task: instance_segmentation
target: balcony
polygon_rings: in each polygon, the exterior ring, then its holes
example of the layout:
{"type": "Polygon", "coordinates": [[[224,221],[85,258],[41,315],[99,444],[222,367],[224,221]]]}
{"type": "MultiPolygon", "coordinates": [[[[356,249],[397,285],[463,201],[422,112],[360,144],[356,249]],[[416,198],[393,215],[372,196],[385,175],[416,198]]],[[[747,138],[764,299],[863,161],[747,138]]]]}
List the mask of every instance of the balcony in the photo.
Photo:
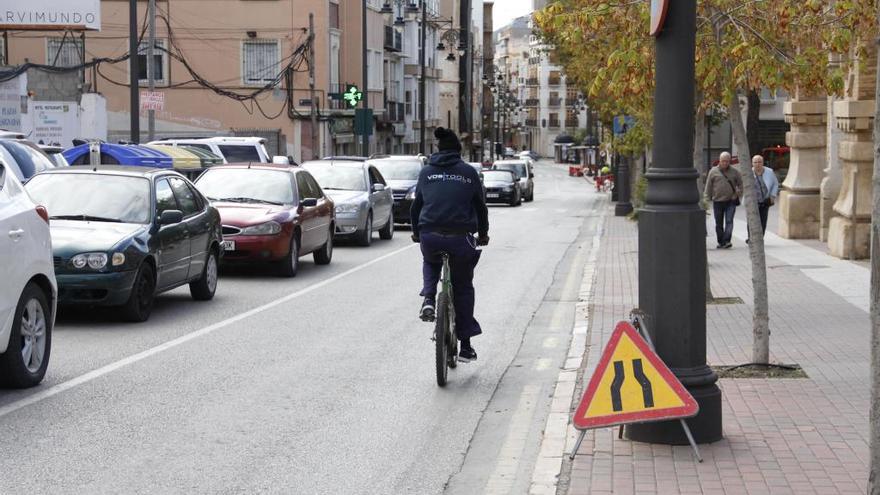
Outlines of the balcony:
{"type": "Polygon", "coordinates": [[[548,84],[551,86],[557,86],[561,84],[561,78],[559,77],[552,77],[548,78],[548,84]]]}
{"type": "Polygon", "coordinates": [[[331,84],[329,88],[329,93],[326,102],[328,110],[335,110],[339,111],[344,110],[349,110],[353,111],[353,107],[348,104],[341,96],[347,91],[348,85],[347,83],[339,83],[337,84],[331,84]]]}
{"type": "Polygon", "coordinates": [[[560,121],[557,119],[549,119],[548,124],[548,128],[559,128],[560,126],[560,121]]]}
{"type": "Polygon", "coordinates": [[[525,121],[525,126],[528,127],[537,127],[538,123],[536,118],[527,118],[525,121]]]}
{"type": "Polygon", "coordinates": [[[537,77],[529,77],[526,81],[526,85],[531,86],[538,86],[539,82],[537,77]]]}
{"type": "Polygon", "coordinates": [[[570,119],[568,117],[565,121],[565,127],[569,129],[574,129],[578,128],[580,124],[578,118],[574,118],[570,119]]]}
{"type": "Polygon", "coordinates": [[[558,107],[560,106],[562,101],[561,98],[555,97],[557,98],[552,97],[548,99],[548,106],[551,107],[558,107]]]}
{"type": "Polygon", "coordinates": [[[384,26],[384,47],[387,51],[394,52],[400,52],[402,49],[402,34],[392,27],[390,26],[384,26]]]}
{"type": "Polygon", "coordinates": [[[383,122],[402,122],[404,119],[404,104],[390,101],[385,104],[385,112],[383,118],[383,122]]]}
{"type": "Polygon", "coordinates": [[[539,99],[537,98],[527,98],[524,103],[525,108],[526,107],[537,107],[539,104],[539,99]]]}

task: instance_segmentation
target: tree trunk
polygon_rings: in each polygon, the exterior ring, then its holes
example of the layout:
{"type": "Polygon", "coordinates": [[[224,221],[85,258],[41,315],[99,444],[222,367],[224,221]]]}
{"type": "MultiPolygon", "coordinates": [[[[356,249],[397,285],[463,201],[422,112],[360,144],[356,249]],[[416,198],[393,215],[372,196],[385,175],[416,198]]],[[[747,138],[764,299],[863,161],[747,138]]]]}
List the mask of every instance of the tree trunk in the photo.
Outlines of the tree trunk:
{"type": "MultiPolygon", "coordinates": [[[[701,95],[698,90],[696,105],[698,109],[695,119],[694,132],[695,137],[694,141],[693,164],[695,169],[699,172],[698,185],[700,197],[703,198],[706,177],[708,172],[705,166],[704,154],[704,148],[706,115],[705,110],[699,109],[701,106],[701,95]]],[[[714,296],[711,289],[709,265],[707,256],[706,267],[706,301],[710,302],[714,301],[714,296]]]]}
{"type": "MultiPolygon", "coordinates": [[[[873,186],[870,260],[871,260],[870,310],[871,332],[871,376],[872,382],[871,393],[870,430],[870,460],[868,486],[867,492],[871,495],[880,495],[880,105],[875,105],[875,122],[873,131],[874,163],[872,180],[873,186]]],[[[877,84],[875,90],[875,102],[880,102],[880,84],[877,84]]],[[[880,77],[880,63],[877,67],[877,76],[880,77]]],[[[880,15],[880,4],[877,8],[880,15]]]]}
{"type": "Polygon", "coordinates": [[[753,305],[753,363],[769,364],[769,318],[767,278],[763,236],[756,198],[757,186],[754,174],[751,168],[750,150],[742,117],[739,97],[735,95],[729,107],[730,121],[739,156],[739,170],[742,175],[744,192],[741,203],[745,207],[750,241],[748,246],[751,263],[754,300],[753,305]]]}
{"type": "Polygon", "coordinates": [[[761,148],[759,140],[760,104],[760,96],[758,92],[751,89],[748,93],[748,106],[746,127],[747,139],[750,150],[752,154],[761,154],[761,148]]]}

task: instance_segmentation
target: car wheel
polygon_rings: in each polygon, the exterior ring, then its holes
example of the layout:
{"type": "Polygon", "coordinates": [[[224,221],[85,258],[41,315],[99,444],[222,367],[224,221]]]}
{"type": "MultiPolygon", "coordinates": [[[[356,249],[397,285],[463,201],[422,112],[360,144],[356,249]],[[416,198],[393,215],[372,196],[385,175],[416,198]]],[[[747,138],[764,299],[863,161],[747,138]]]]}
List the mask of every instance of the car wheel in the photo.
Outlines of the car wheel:
{"type": "Polygon", "coordinates": [[[385,240],[392,240],[394,233],[394,220],[393,213],[390,213],[387,223],[385,225],[379,232],[380,239],[385,240]]]}
{"type": "Polygon", "coordinates": [[[48,365],[51,345],[52,320],[46,295],[38,285],[29,282],[25,288],[17,304],[11,331],[9,345],[5,353],[0,354],[0,384],[7,387],[24,388],[35,386],[42,381],[48,365]]]}
{"type": "Polygon", "coordinates": [[[218,277],[218,265],[216,252],[212,249],[208,255],[202,275],[199,279],[189,284],[192,299],[199,301],[204,301],[211,300],[214,296],[217,287],[218,277]]]}
{"type": "Polygon", "coordinates": [[[281,261],[280,275],[284,277],[294,277],[297,275],[299,264],[299,252],[300,250],[299,241],[295,233],[291,239],[291,244],[288,255],[281,261]]]}
{"type": "Polygon", "coordinates": [[[523,201],[521,192],[520,194],[519,192],[516,197],[516,200],[513,206],[517,206],[517,207],[522,205],[522,201],[523,201]]]}
{"type": "Polygon", "coordinates": [[[327,265],[331,263],[333,252],[334,235],[335,227],[331,226],[327,240],[323,246],[319,250],[314,252],[313,255],[314,260],[317,265],[327,265]]]}
{"type": "Polygon", "coordinates": [[[153,307],[156,286],[153,268],[147,263],[143,263],[137,272],[133,286],[128,300],[122,309],[124,319],[130,322],[145,322],[149,317],[153,307]]]}
{"type": "Polygon", "coordinates": [[[364,227],[358,236],[357,240],[357,244],[361,246],[367,247],[371,245],[373,234],[373,224],[372,213],[368,212],[364,227]]]}

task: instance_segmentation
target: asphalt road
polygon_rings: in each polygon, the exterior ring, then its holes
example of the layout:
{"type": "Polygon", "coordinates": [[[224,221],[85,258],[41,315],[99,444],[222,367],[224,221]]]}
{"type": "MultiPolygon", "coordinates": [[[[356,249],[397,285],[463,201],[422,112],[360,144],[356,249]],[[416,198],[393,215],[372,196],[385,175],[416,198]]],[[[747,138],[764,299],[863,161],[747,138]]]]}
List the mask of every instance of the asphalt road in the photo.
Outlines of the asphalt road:
{"type": "MultiPolygon", "coordinates": [[[[193,302],[186,288],[159,296],[152,318],[144,324],[119,323],[113,314],[95,310],[62,315],[55,330],[49,373],[41,386],[27,391],[0,390],[0,493],[439,493],[445,490],[478,493],[497,469],[493,459],[511,440],[504,418],[522,422],[522,390],[539,395],[550,389],[568,343],[541,334],[565,326],[548,302],[566,300],[559,295],[571,285],[567,270],[578,271],[577,241],[591,235],[596,197],[583,180],[568,177],[563,168],[542,161],[536,169],[536,200],[519,207],[490,207],[491,243],[485,250],[476,274],[477,314],[485,333],[473,342],[480,359],[450,372],[451,383],[443,390],[435,385],[430,325],[419,322],[420,254],[404,229],[391,241],[375,239],[372,247],[337,246],[331,266],[319,267],[306,258],[296,279],[282,279],[260,270],[224,272],[214,301],[193,302]],[[489,406],[509,402],[500,415],[489,406]]],[[[521,447],[524,473],[539,441],[546,396],[535,405],[528,401],[528,438],[521,447]]]]}

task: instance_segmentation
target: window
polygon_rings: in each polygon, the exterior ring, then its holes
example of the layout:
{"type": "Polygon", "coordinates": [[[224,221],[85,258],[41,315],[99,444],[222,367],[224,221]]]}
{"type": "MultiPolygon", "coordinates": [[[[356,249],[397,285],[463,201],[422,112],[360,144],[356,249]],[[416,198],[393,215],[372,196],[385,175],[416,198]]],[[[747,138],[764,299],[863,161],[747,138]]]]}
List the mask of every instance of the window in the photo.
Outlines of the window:
{"type": "Polygon", "coordinates": [[[242,146],[236,145],[220,145],[218,148],[228,163],[243,162],[261,162],[260,156],[255,146],[251,145],[242,146]]]}
{"type": "Polygon", "coordinates": [[[273,83],[277,78],[279,71],[279,55],[280,49],[278,40],[249,40],[242,43],[242,78],[244,84],[253,85],[267,85],[273,83]]]}
{"type": "Polygon", "coordinates": [[[405,90],[405,111],[406,115],[412,115],[412,91],[407,90],[406,92],[405,90]]]}
{"type": "Polygon", "coordinates": [[[311,174],[307,173],[304,174],[307,186],[309,189],[309,198],[314,198],[318,199],[324,196],[323,192],[318,184],[311,174]]]}
{"type": "MultiPolygon", "coordinates": [[[[7,54],[6,39],[5,35],[0,36],[0,66],[4,66],[7,65],[7,54]]],[[[0,183],[0,187],[2,187],[2,183],[0,183]]]]}
{"type": "Polygon", "coordinates": [[[300,173],[296,175],[296,179],[298,198],[300,202],[311,197],[311,193],[309,189],[308,185],[305,179],[305,173],[300,173]]]}
{"type": "Polygon", "coordinates": [[[386,185],[386,184],[380,173],[374,168],[370,166],[369,171],[369,175],[371,184],[379,184],[386,185]]]}
{"type": "Polygon", "coordinates": [[[58,67],[72,67],[84,63],[83,40],[67,36],[65,37],[51,37],[47,39],[47,65],[58,67]]]}
{"type": "Polygon", "coordinates": [[[200,210],[198,201],[194,193],[182,179],[172,177],[170,179],[171,187],[183,213],[184,217],[189,217],[197,214],[200,210]]]}
{"type": "MultiPolygon", "coordinates": [[[[153,72],[154,80],[159,84],[166,84],[165,77],[167,61],[167,54],[165,50],[165,40],[155,40],[153,56],[153,72]]],[[[141,41],[138,51],[138,76],[141,84],[148,84],[147,61],[147,53],[149,46],[148,41],[141,41]]]]}
{"type": "Polygon", "coordinates": [[[156,199],[157,215],[161,215],[165,210],[174,210],[179,209],[170,186],[166,179],[162,179],[156,183],[156,199]]]}
{"type": "Polygon", "coordinates": [[[379,90],[384,88],[383,71],[383,52],[371,50],[368,53],[368,89],[375,90],[379,90]]]}
{"type": "Polygon", "coordinates": [[[333,29],[339,29],[340,25],[339,24],[339,5],[336,3],[330,2],[329,7],[329,27],[333,29]]]}

